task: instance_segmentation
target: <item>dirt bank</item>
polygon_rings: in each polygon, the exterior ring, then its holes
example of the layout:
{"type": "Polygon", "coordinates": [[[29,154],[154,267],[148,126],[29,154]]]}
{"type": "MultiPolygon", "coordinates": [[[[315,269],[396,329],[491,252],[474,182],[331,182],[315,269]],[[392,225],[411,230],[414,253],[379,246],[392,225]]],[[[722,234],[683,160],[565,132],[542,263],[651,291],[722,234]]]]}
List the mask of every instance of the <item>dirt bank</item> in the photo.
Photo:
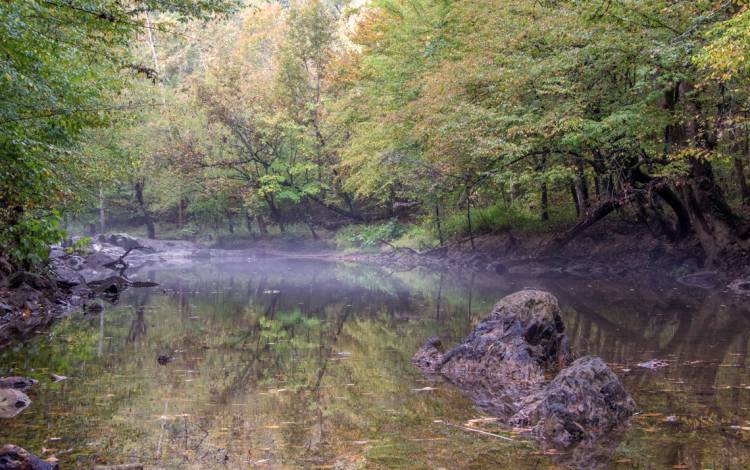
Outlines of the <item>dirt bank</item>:
{"type": "Polygon", "coordinates": [[[545,276],[567,276],[620,279],[636,283],[678,283],[702,289],[725,289],[729,292],[740,295],[750,295],[750,255],[741,254],[709,266],[698,242],[689,240],[676,245],[655,237],[641,226],[617,221],[610,221],[596,226],[567,244],[550,252],[549,247],[554,234],[510,232],[480,235],[471,240],[467,238],[457,241],[446,243],[444,247],[420,252],[406,248],[398,248],[384,244],[380,252],[349,255],[348,260],[377,264],[396,270],[408,270],[420,267],[442,271],[484,271],[505,275],[534,277],[545,276]]]}

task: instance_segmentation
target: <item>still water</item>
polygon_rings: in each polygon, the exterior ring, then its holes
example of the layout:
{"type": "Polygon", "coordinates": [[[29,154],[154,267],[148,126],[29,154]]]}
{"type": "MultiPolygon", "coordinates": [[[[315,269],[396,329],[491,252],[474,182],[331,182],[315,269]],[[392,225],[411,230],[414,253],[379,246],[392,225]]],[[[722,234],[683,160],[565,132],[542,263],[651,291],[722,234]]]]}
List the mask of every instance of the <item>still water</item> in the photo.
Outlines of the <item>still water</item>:
{"type": "Polygon", "coordinates": [[[96,465],[141,462],[149,469],[328,468],[556,468],[561,460],[553,453],[503,430],[514,442],[461,429],[469,426],[495,433],[502,432],[469,401],[448,384],[427,382],[409,361],[426,337],[437,334],[450,346],[470,331],[502,296],[528,286],[547,289],[559,297],[574,352],[602,356],[621,377],[642,411],[631,422],[606,465],[611,468],[750,468],[750,379],[747,360],[750,331],[750,308],[732,296],[651,283],[648,289],[631,287],[617,280],[602,281],[580,278],[538,279],[472,275],[461,277],[422,271],[396,273],[372,267],[314,260],[232,260],[227,258],[167,268],[146,268],[130,278],[160,282],[157,288],[128,290],[116,305],[108,305],[101,314],[75,315],[29,343],[0,351],[0,375],[27,375],[41,381],[29,394],[34,403],[14,419],[0,421],[0,443],[15,443],[42,457],[58,459],[62,468],[90,468],[96,465]],[[669,366],[656,370],[639,369],[637,363],[653,359],[666,360],[669,366]],[[49,373],[67,376],[66,380],[52,384],[49,373]],[[168,364],[159,364],[158,356],[174,357],[168,364]]]}

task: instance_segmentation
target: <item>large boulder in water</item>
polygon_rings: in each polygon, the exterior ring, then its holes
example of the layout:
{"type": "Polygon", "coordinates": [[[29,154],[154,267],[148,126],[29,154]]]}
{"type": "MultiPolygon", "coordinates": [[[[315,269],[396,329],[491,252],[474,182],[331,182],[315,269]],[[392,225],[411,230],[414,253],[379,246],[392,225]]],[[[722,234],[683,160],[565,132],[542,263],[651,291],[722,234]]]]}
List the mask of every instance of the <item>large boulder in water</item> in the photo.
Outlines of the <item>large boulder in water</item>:
{"type": "Polygon", "coordinates": [[[511,424],[518,426],[533,426],[532,433],[559,447],[569,447],[583,441],[587,441],[605,434],[624,423],[635,411],[635,403],[629,395],[615,373],[598,357],[587,356],[577,360],[563,370],[543,389],[534,396],[528,399],[521,411],[511,419],[511,424]]]}
{"type": "MultiPolygon", "coordinates": [[[[509,392],[512,388],[518,393],[525,393],[544,381],[544,368],[565,363],[569,354],[558,300],[549,293],[535,290],[524,290],[508,296],[499,301],[491,312],[462,343],[445,354],[437,370],[446,378],[463,388],[470,388],[491,395],[509,392]]],[[[424,354],[425,347],[419,352],[424,354]]],[[[511,406],[508,412],[514,412],[511,406]]]]}
{"type": "Polygon", "coordinates": [[[531,435],[538,437],[557,447],[568,447],[584,442],[590,443],[624,422],[635,410],[635,405],[618,378],[601,359],[594,357],[583,357],[564,369],[549,383],[544,374],[566,366],[571,358],[558,300],[549,293],[535,290],[525,290],[505,297],[497,303],[491,312],[463,342],[443,355],[440,340],[433,336],[412,358],[416,365],[426,373],[442,375],[475,401],[485,411],[498,417],[506,424],[531,429],[531,435]]]}
{"type": "Polygon", "coordinates": [[[33,455],[24,449],[17,446],[8,444],[0,448],[0,470],[59,470],[59,464],[48,462],[40,458],[33,455]]]}

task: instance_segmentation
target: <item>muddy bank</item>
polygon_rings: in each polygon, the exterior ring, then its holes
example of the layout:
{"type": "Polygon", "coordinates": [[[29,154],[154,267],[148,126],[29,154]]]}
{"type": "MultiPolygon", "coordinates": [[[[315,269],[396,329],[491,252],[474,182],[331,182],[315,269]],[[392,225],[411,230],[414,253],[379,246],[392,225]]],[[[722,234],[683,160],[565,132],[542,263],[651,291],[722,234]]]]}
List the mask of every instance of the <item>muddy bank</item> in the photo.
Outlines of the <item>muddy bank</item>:
{"type": "Polygon", "coordinates": [[[709,264],[697,241],[672,244],[657,238],[639,226],[613,221],[595,227],[551,253],[549,249],[553,234],[528,233],[521,234],[509,232],[476,236],[473,241],[466,239],[446,243],[444,247],[421,251],[384,244],[379,252],[355,254],[345,258],[353,261],[376,264],[400,272],[420,267],[438,271],[465,271],[486,272],[519,277],[549,277],[570,276],[582,278],[623,280],[634,284],[663,285],[678,283],[691,287],[708,290],[723,290],[736,295],[750,295],[750,259],[742,256],[724,260],[719,264],[709,264]]]}

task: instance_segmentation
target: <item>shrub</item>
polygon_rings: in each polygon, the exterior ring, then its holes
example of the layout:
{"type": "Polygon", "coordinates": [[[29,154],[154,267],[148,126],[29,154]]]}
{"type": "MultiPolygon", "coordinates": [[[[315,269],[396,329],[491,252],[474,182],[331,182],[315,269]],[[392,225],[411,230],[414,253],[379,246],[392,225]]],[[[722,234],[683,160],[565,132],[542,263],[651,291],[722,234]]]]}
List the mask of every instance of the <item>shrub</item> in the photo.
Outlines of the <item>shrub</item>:
{"type": "Polygon", "coordinates": [[[360,248],[373,248],[378,246],[381,242],[381,240],[392,241],[402,236],[407,230],[406,226],[392,220],[384,224],[364,225],[353,225],[345,227],[339,230],[336,235],[336,244],[341,248],[349,248],[353,247],[360,248]]]}
{"type": "Polygon", "coordinates": [[[37,267],[48,259],[51,245],[60,242],[65,237],[65,233],[60,227],[60,218],[57,212],[26,214],[16,223],[0,228],[0,249],[6,253],[13,264],[28,269],[37,267]]]}

